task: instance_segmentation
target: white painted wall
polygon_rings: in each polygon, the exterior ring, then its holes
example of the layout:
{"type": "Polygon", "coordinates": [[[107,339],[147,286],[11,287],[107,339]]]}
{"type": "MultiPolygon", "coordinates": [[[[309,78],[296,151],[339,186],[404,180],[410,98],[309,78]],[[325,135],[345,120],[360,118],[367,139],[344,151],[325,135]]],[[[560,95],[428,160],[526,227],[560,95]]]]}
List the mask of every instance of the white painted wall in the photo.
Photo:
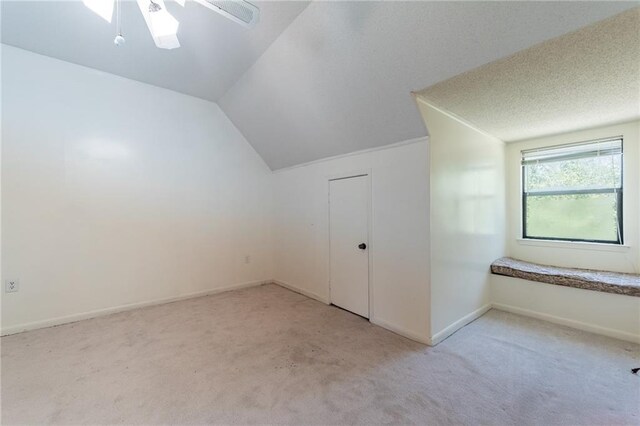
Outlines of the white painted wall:
{"type": "Polygon", "coordinates": [[[573,288],[535,282],[509,277],[493,275],[491,285],[493,307],[501,310],[529,316],[556,323],[616,338],[640,343],[640,298],[573,288]]]}
{"type": "MultiPolygon", "coordinates": [[[[508,221],[508,253],[512,257],[532,262],[559,266],[598,269],[634,273],[640,273],[640,121],[599,128],[508,144],[506,157],[508,221]],[[624,247],[584,243],[521,240],[521,216],[521,175],[520,162],[522,150],[623,135],[624,167],[623,187],[624,193],[623,213],[624,247]]],[[[553,285],[529,282],[513,278],[493,276],[492,281],[492,299],[495,306],[501,309],[524,314],[610,336],[640,342],[640,298],[577,289],[561,288],[553,285]]]]}
{"type": "Polygon", "coordinates": [[[358,153],[275,172],[275,223],[274,227],[275,277],[278,282],[325,302],[329,302],[329,276],[328,179],[339,175],[346,176],[364,171],[371,172],[372,202],[372,223],[369,244],[372,274],[370,283],[372,302],[371,321],[419,341],[428,342],[429,318],[428,261],[428,169],[426,140],[391,146],[384,149],[358,153]]]}
{"type": "Polygon", "coordinates": [[[431,343],[435,344],[488,310],[490,306],[490,264],[505,253],[505,236],[504,143],[499,140],[476,129],[418,97],[418,105],[429,132],[430,200],[431,269],[430,274],[431,300],[431,343]]]}
{"type": "Polygon", "coordinates": [[[216,104],[2,45],[2,278],[20,278],[20,292],[2,295],[2,331],[7,332],[85,317],[91,313],[271,279],[273,275],[270,234],[272,199],[271,172],[216,104]],[[245,264],[245,255],[251,255],[250,264],[245,264]]]}
{"type": "Polygon", "coordinates": [[[640,261],[640,122],[636,122],[511,144],[505,149],[502,142],[419,100],[419,106],[431,135],[429,154],[425,140],[344,156],[272,173],[218,107],[208,102],[2,45],[2,279],[20,279],[20,292],[2,295],[2,333],[88,317],[100,313],[275,279],[282,284],[327,302],[329,298],[328,225],[328,178],[367,170],[372,176],[372,216],[371,255],[372,321],[421,342],[437,343],[492,305],[500,308],[630,340],[640,340],[640,299],[494,277],[490,292],[489,263],[505,254],[535,262],[638,273],[640,261]],[[625,247],[520,241],[520,188],[519,153],[523,149],[612,136],[623,135],[625,156],[625,247]],[[508,219],[504,215],[504,169],[506,165],[508,219]],[[505,221],[508,225],[508,243],[505,251],[505,221]]]}

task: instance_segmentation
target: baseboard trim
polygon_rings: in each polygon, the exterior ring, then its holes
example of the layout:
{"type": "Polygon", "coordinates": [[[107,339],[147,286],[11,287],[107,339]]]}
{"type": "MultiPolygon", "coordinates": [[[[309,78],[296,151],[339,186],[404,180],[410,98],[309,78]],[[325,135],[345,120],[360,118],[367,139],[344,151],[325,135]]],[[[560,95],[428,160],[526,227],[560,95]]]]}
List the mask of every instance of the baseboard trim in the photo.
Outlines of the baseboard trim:
{"type": "MultiPolygon", "coordinates": [[[[380,319],[372,317],[368,320],[373,324],[414,341],[425,344],[428,342],[428,337],[407,330],[380,319]]],[[[319,301],[328,305],[331,304],[330,300],[315,293],[300,288],[288,283],[274,279],[273,283],[287,289],[305,296],[319,301]]]]}
{"type": "Polygon", "coordinates": [[[492,308],[499,310],[530,317],[573,328],[618,339],[636,343],[640,343],[640,335],[636,335],[632,333],[608,328],[575,320],[570,319],[514,306],[498,303],[492,303],[492,308]]]}
{"type": "Polygon", "coordinates": [[[429,340],[428,336],[421,335],[412,331],[410,331],[386,321],[378,318],[373,317],[368,320],[375,325],[381,327],[401,336],[405,337],[416,342],[429,345],[429,340]]]}
{"type": "Polygon", "coordinates": [[[150,306],[159,305],[183,300],[205,296],[271,283],[273,280],[259,280],[231,285],[224,287],[206,290],[167,298],[155,299],[151,301],[139,302],[107,308],[101,309],[44,320],[31,322],[2,328],[0,335],[5,336],[38,329],[52,327],[98,317],[150,306]]]}
{"type": "Polygon", "coordinates": [[[460,329],[465,326],[477,319],[483,315],[491,309],[492,305],[489,303],[459,319],[442,330],[432,336],[430,340],[427,344],[431,346],[435,346],[440,343],[460,329]]]}
{"type": "Polygon", "coordinates": [[[308,297],[319,301],[325,304],[330,304],[330,300],[315,293],[295,286],[289,283],[284,282],[279,280],[274,279],[270,281],[270,282],[292,291],[303,295],[308,297]]]}

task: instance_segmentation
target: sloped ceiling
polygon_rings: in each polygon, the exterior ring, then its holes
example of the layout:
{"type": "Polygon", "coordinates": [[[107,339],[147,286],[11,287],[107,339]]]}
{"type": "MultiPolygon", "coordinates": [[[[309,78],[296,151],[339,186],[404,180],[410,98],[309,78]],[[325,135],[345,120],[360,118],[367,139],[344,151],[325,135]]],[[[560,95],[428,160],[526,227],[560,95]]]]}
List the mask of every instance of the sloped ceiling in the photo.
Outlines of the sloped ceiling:
{"type": "Polygon", "coordinates": [[[272,1],[259,3],[262,21],[253,29],[247,29],[216,13],[188,0],[184,7],[171,0],[165,2],[167,8],[180,22],[178,36],[182,47],[172,50],[164,50],[156,48],[135,0],[122,0],[122,30],[127,42],[124,46],[115,47],[113,41],[116,31],[115,19],[109,24],[91,11],[79,0],[53,1],[10,1],[2,0],[1,38],[3,43],[45,55],[216,102],[255,61],[308,4],[307,2],[272,1]]]}
{"type": "Polygon", "coordinates": [[[426,100],[463,118],[477,127],[507,142],[600,126],[640,118],[640,8],[636,8],[563,36],[553,39],[432,86],[418,93],[426,100]]]}
{"type": "Polygon", "coordinates": [[[135,3],[123,1],[123,30],[128,43],[121,48],[114,48],[115,22],[109,25],[84,7],[81,1],[10,1],[2,0],[2,43],[217,102],[273,170],[318,159],[424,136],[426,132],[411,93],[539,43],[611,16],[639,4],[612,2],[426,2],[349,1],[341,2],[256,2],[261,10],[261,21],[255,29],[249,31],[189,0],[184,8],[170,0],[166,6],[181,22],[179,36],[182,47],[169,51],[155,48],[135,3]]]}
{"type": "Polygon", "coordinates": [[[331,156],[384,145],[423,136],[427,133],[410,93],[479,66],[633,7],[638,3],[586,2],[312,2],[218,103],[273,170],[331,156]]]}

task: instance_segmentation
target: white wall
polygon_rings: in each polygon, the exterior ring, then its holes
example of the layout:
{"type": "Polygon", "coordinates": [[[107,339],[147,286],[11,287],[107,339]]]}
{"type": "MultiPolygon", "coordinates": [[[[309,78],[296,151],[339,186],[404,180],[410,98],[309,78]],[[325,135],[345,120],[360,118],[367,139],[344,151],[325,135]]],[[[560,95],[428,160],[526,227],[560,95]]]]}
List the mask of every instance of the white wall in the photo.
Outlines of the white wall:
{"type": "MultiPolygon", "coordinates": [[[[507,177],[508,233],[508,253],[512,257],[532,262],[559,266],[596,269],[635,273],[640,273],[640,175],[640,122],[616,125],[508,144],[506,160],[507,177]],[[522,215],[521,192],[521,173],[520,162],[522,150],[597,139],[613,136],[623,136],[623,176],[624,201],[623,205],[624,247],[597,244],[583,243],[522,240],[521,219],[522,215]]],[[[603,293],[530,282],[512,278],[494,276],[492,280],[492,299],[495,306],[501,309],[524,314],[610,336],[640,342],[640,298],[603,293]]]]}
{"type": "Polygon", "coordinates": [[[284,285],[329,302],[328,223],[328,178],[367,170],[372,176],[372,214],[371,257],[372,321],[416,340],[435,344],[483,312],[491,303],[500,308],[630,340],[640,340],[640,299],[489,276],[489,263],[505,254],[535,262],[638,273],[640,262],[640,122],[631,123],[512,144],[505,145],[418,98],[419,107],[431,134],[429,144],[424,139],[317,162],[272,173],[215,104],[180,94],[2,45],[2,279],[20,279],[20,292],[2,295],[2,333],[7,333],[78,319],[114,310],[275,279],[284,285]],[[519,153],[523,149],[612,136],[624,135],[625,247],[519,241],[520,205],[519,153]],[[504,213],[504,166],[506,170],[508,218],[504,213]],[[508,238],[505,251],[505,222],[508,238]]]}
{"type": "Polygon", "coordinates": [[[505,233],[504,146],[503,142],[478,130],[457,118],[431,105],[418,96],[418,104],[429,132],[430,200],[431,270],[430,274],[431,296],[431,341],[434,345],[490,308],[490,263],[505,255],[505,233]]]}
{"type": "Polygon", "coordinates": [[[216,104],[2,45],[2,278],[20,278],[20,292],[2,295],[2,329],[4,333],[83,317],[96,311],[208,291],[273,278],[270,233],[272,199],[271,172],[216,104]],[[245,255],[251,256],[250,263],[245,264],[245,255]]]}
{"type": "Polygon", "coordinates": [[[640,298],[631,296],[620,295],[540,283],[509,277],[492,275],[492,306],[498,309],[529,316],[564,325],[616,338],[640,343],[640,298]]]}
{"type": "Polygon", "coordinates": [[[274,228],[275,266],[275,279],[281,283],[324,301],[329,302],[328,181],[330,177],[367,171],[371,173],[372,199],[372,232],[369,242],[372,270],[370,281],[372,304],[371,321],[419,341],[428,342],[429,318],[428,263],[428,177],[426,140],[415,142],[323,161],[275,172],[275,224],[274,228]]]}

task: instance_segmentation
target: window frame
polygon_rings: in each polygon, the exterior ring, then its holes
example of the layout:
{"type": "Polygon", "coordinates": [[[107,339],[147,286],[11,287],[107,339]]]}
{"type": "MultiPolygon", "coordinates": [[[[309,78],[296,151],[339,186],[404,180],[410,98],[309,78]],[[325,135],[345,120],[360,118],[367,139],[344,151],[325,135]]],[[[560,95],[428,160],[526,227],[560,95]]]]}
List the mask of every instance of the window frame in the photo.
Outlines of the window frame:
{"type": "Polygon", "coordinates": [[[608,244],[614,246],[624,246],[624,223],[623,219],[624,201],[624,140],[622,136],[616,136],[573,143],[556,145],[545,147],[539,149],[548,149],[559,148],[574,145],[578,145],[608,141],[613,140],[620,140],[621,159],[620,170],[620,188],[609,188],[593,189],[573,190],[543,191],[535,193],[535,196],[570,195],[589,194],[616,193],[617,217],[619,225],[618,240],[597,240],[573,238],[550,237],[528,236],[527,231],[526,211],[527,205],[527,194],[525,190],[526,177],[525,176],[525,164],[522,164],[522,160],[524,151],[521,151],[520,157],[521,165],[521,204],[522,210],[521,214],[522,238],[526,240],[541,241],[561,241],[587,243],[608,244]]]}

